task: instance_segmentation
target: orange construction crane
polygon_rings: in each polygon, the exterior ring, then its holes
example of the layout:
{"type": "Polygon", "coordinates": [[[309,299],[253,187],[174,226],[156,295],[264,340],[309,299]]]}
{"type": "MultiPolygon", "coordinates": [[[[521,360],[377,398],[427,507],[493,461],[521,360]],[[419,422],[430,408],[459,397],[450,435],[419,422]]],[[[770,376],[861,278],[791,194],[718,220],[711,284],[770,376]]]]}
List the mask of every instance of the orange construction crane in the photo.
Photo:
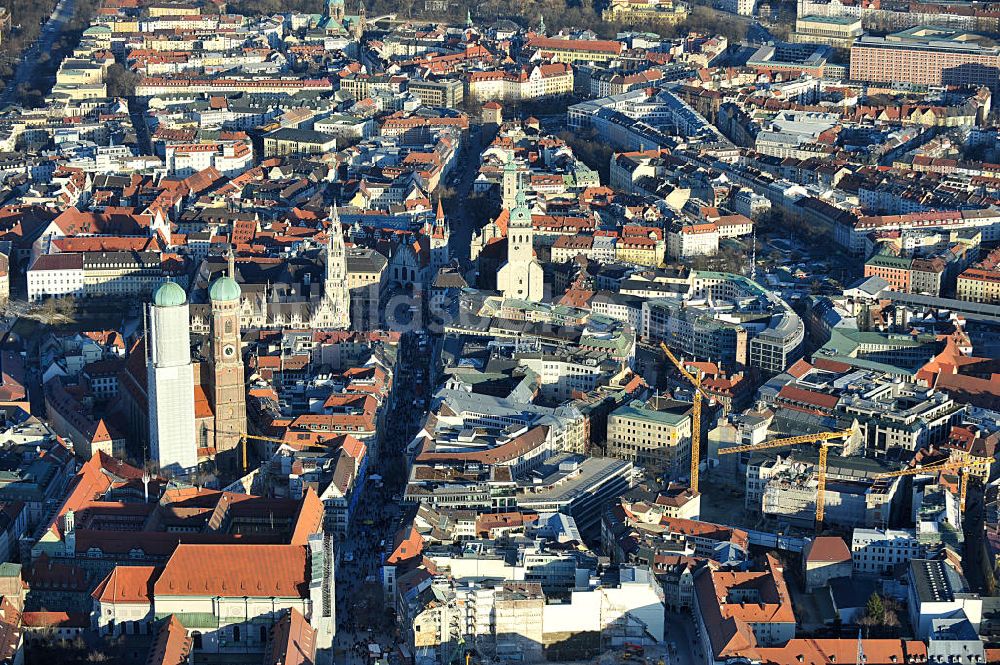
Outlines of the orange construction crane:
{"type": "Polygon", "coordinates": [[[755,444],[749,444],[724,448],[717,451],[719,455],[747,452],[812,443],[819,443],[818,483],[816,501],[816,526],[817,530],[821,529],[825,514],[825,491],[828,450],[830,446],[842,445],[834,440],[850,437],[854,430],[842,430],[816,433],[792,437],[776,439],[755,444]]]}
{"type": "Polygon", "coordinates": [[[241,437],[240,442],[242,450],[242,469],[244,473],[247,471],[248,463],[248,439],[258,440],[281,444],[285,443],[284,439],[249,434],[245,432],[240,432],[241,437]]]}
{"type": "Polygon", "coordinates": [[[988,478],[990,461],[985,459],[981,461],[970,459],[959,459],[951,458],[926,465],[912,467],[895,471],[878,474],[876,478],[884,479],[925,474],[936,474],[942,472],[955,472],[959,477],[960,508],[964,513],[970,474],[988,478]]]}
{"type": "Polygon", "coordinates": [[[691,434],[690,490],[696,495],[699,491],[699,472],[701,433],[701,410],[702,398],[713,399],[701,387],[702,380],[700,371],[696,370],[693,375],[684,365],[670,350],[665,343],[660,342],[661,348],[671,362],[675,365],[678,370],[694,387],[691,434]]]}

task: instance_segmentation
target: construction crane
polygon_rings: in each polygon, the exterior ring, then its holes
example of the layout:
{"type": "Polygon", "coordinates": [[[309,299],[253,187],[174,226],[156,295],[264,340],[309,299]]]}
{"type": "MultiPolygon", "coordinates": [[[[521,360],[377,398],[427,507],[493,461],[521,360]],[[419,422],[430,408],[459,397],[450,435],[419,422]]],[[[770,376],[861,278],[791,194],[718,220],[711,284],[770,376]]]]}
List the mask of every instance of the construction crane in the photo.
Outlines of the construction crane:
{"type": "Polygon", "coordinates": [[[917,466],[890,472],[879,473],[875,478],[884,479],[929,474],[936,474],[942,472],[955,472],[959,477],[960,510],[964,513],[969,479],[970,475],[988,476],[990,462],[986,460],[979,461],[968,459],[956,459],[952,458],[921,466],[917,466]]]}
{"type": "Polygon", "coordinates": [[[258,440],[281,444],[285,443],[284,439],[255,435],[250,434],[246,432],[240,432],[240,443],[242,451],[242,469],[244,473],[247,471],[248,465],[248,439],[258,440]]]}
{"type": "Polygon", "coordinates": [[[842,445],[835,440],[849,437],[853,434],[853,430],[840,430],[776,439],[755,444],[749,444],[724,448],[717,450],[719,455],[749,452],[812,443],[819,443],[820,447],[819,452],[816,505],[816,528],[821,529],[825,514],[825,492],[828,450],[831,446],[842,445]]]}
{"type": "Polygon", "coordinates": [[[695,496],[699,491],[699,472],[701,433],[701,406],[702,398],[713,399],[701,387],[702,380],[700,371],[696,370],[693,375],[684,365],[670,350],[665,343],[660,342],[661,348],[668,358],[676,367],[685,379],[691,383],[694,389],[693,401],[691,435],[690,489],[695,496]]]}

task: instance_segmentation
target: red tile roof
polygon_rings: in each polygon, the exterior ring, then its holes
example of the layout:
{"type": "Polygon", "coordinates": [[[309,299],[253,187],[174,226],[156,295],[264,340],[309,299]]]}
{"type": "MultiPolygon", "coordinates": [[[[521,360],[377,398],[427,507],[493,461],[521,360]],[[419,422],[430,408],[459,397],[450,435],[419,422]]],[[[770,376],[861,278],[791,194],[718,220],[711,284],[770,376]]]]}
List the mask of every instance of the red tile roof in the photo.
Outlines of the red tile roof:
{"type": "Polygon", "coordinates": [[[316,657],[316,649],[315,630],[297,609],[293,608],[281,617],[274,627],[265,654],[264,663],[286,665],[314,665],[316,657]]]}
{"type": "MultiPolygon", "coordinates": [[[[858,640],[853,638],[831,639],[792,639],[783,647],[757,648],[762,665],[821,665],[853,663],[857,660],[858,640]]],[[[923,641],[890,639],[863,639],[861,643],[866,665],[904,665],[912,663],[925,663],[927,658],[927,646],[923,641]]]]}
{"type": "Polygon", "coordinates": [[[393,565],[421,556],[423,550],[424,542],[422,537],[412,525],[407,529],[405,528],[396,533],[395,546],[391,554],[387,558],[385,563],[393,565]]]}
{"type": "Polygon", "coordinates": [[[835,395],[817,392],[811,390],[799,388],[792,385],[786,385],[778,392],[778,397],[784,400],[798,404],[802,404],[819,408],[825,410],[830,410],[835,409],[839,401],[839,397],[835,395]]]}
{"type": "Polygon", "coordinates": [[[153,566],[116,566],[98,585],[92,593],[92,597],[102,603],[152,603],[153,583],[160,570],[153,566]]]}
{"type": "Polygon", "coordinates": [[[25,627],[36,628],[78,628],[89,629],[91,624],[89,613],[73,613],[57,611],[39,611],[37,612],[23,612],[22,617],[22,623],[25,627]]]}
{"type": "Polygon", "coordinates": [[[147,656],[146,665],[186,665],[189,661],[189,657],[192,645],[192,641],[184,627],[174,615],[170,615],[159,630],[147,656]]]}
{"type": "Polygon", "coordinates": [[[308,598],[308,557],[306,547],[298,545],[200,545],[182,543],[177,547],[154,586],[155,596],[285,597],[292,598],[308,598]]]}
{"type": "Polygon", "coordinates": [[[843,562],[852,560],[851,553],[843,539],[837,536],[818,536],[809,543],[805,559],[809,562],[843,562]]]}
{"type": "Polygon", "coordinates": [[[527,47],[542,50],[552,50],[586,52],[622,53],[623,47],[622,42],[607,40],[578,40],[551,38],[536,36],[528,40],[527,47]]]}
{"type": "Polygon", "coordinates": [[[790,596],[783,575],[783,570],[775,557],[766,554],[764,570],[738,572],[709,570],[697,577],[695,583],[696,595],[716,660],[734,657],[745,657],[757,661],[758,645],[754,630],[755,625],[771,623],[792,624],[796,621],[790,596]],[[739,588],[745,590],[755,589],[759,602],[746,602],[731,599],[730,591],[739,588]]]}

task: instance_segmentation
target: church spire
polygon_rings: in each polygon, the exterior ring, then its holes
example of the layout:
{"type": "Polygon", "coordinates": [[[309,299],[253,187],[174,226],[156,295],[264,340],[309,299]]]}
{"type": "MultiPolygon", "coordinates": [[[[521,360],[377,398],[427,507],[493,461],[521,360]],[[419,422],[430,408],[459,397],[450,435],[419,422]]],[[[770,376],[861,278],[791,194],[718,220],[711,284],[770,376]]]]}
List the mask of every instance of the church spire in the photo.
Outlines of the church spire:
{"type": "Polygon", "coordinates": [[[335,225],[340,225],[340,221],[339,214],[337,207],[336,200],[334,203],[330,205],[329,212],[329,216],[331,224],[331,227],[335,225]]]}
{"type": "Polygon", "coordinates": [[[346,250],[343,235],[343,228],[335,202],[330,208],[330,221],[325,252],[325,270],[323,292],[325,307],[320,309],[329,317],[324,323],[324,327],[347,329],[350,324],[350,296],[347,277],[346,250]]]}

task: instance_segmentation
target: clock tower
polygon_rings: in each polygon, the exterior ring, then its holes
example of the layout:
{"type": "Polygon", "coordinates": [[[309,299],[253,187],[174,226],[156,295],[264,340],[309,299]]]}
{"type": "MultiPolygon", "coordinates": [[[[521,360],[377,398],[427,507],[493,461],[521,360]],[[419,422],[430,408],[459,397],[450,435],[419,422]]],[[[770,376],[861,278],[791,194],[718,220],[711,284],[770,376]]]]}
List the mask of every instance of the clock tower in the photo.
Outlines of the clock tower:
{"type": "Polygon", "coordinates": [[[240,323],[241,289],[233,277],[227,275],[217,278],[208,289],[211,303],[211,333],[212,393],[215,421],[215,445],[219,454],[235,449],[240,442],[241,434],[246,431],[246,413],[244,367],[241,350],[240,323]]]}

